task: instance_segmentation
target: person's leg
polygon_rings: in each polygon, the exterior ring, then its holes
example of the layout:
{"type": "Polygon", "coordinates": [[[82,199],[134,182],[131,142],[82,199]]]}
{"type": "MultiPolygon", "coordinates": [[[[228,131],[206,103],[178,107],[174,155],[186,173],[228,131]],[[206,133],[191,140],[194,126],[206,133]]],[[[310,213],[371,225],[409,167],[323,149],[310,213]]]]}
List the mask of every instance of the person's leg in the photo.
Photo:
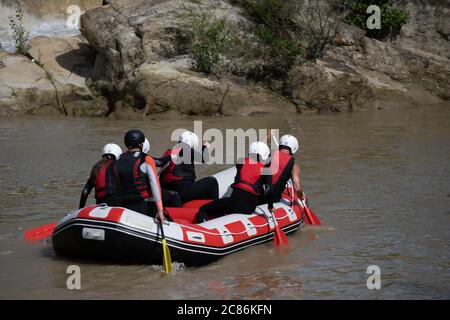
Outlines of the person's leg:
{"type": "Polygon", "coordinates": [[[197,217],[197,223],[201,223],[207,220],[209,216],[213,215],[217,216],[218,215],[223,215],[226,213],[230,213],[230,211],[235,205],[234,198],[233,200],[230,196],[229,198],[224,198],[215,200],[207,204],[200,207],[197,217]]]}
{"type": "Polygon", "coordinates": [[[162,194],[162,199],[164,207],[181,207],[182,205],[181,197],[180,196],[178,192],[172,190],[162,189],[161,188],[162,194]]]}
{"type": "Polygon", "coordinates": [[[181,180],[183,181],[178,181],[162,184],[161,183],[161,188],[164,189],[175,191],[179,193],[180,193],[185,189],[190,187],[194,182],[195,181],[181,180]]]}
{"type": "Polygon", "coordinates": [[[258,204],[258,197],[246,191],[239,189],[234,189],[230,197],[231,198],[233,199],[233,209],[230,213],[252,214],[255,210],[255,209],[258,204]]]}
{"type": "Polygon", "coordinates": [[[271,193],[267,195],[262,195],[258,197],[258,205],[265,204],[267,204],[271,199],[272,203],[280,202],[282,195],[278,193],[271,193]]]}
{"type": "Polygon", "coordinates": [[[202,179],[195,182],[188,187],[181,191],[180,192],[181,199],[183,203],[185,203],[193,200],[216,199],[218,198],[219,188],[217,180],[213,177],[207,177],[202,179]]]}

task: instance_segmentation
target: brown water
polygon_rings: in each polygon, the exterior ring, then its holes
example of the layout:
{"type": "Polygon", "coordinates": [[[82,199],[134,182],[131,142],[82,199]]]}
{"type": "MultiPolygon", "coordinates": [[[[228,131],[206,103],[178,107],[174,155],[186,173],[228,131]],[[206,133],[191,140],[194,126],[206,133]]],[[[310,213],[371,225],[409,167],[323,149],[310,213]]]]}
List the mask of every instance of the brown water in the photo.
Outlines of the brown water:
{"type": "MultiPolygon", "coordinates": [[[[273,250],[272,243],[257,246],[234,254],[205,267],[185,269],[177,265],[178,271],[169,277],[162,276],[160,267],[141,265],[114,265],[69,260],[56,257],[49,243],[27,244],[21,238],[23,230],[56,220],[77,206],[80,193],[91,167],[99,157],[99,147],[110,141],[121,142],[124,131],[132,127],[142,128],[153,143],[153,154],[161,154],[170,143],[168,134],[177,127],[193,128],[193,120],[171,121],[117,121],[110,119],[70,119],[33,117],[16,119],[0,119],[0,264],[0,298],[63,298],[224,299],[321,299],[326,298],[361,299],[450,298],[450,107],[405,110],[389,110],[349,114],[307,115],[290,118],[287,124],[281,117],[233,118],[205,118],[204,128],[277,127],[301,137],[302,145],[300,163],[303,169],[303,182],[312,207],[325,224],[323,228],[306,227],[289,237],[293,250],[284,257],[273,250]],[[74,263],[81,267],[81,291],[69,291],[66,287],[66,267],[74,263]],[[378,265],[381,269],[381,290],[368,290],[366,286],[368,265],[378,265]]],[[[205,176],[224,167],[198,166],[199,176],[205,176]]]]}

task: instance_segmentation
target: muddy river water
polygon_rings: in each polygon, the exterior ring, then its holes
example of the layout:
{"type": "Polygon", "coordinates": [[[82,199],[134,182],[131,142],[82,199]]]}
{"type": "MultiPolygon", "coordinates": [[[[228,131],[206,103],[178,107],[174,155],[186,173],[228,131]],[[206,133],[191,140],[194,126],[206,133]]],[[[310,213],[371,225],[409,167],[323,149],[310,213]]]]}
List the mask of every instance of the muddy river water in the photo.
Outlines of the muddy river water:
{"type": "MultiPolygon", "coordinates": [[[[359,299],[450,298],[450,107],[372,111],[349,114],[308,115],[286,118],[281,116],[228,118],[218,117],[202,119],[204,128],[280,128],[281,132],[290,132],[300,137],[302,146],[297,161],[302,165],[304,186],[312,207],[325,225],[319,228],[307,226],[289,237],[292,248],[286,256],[274,251],[272,243],[263,244],[231,255],[205,267],[191,268],[176,265],[176,272],[169,277],[163,276],[159,266],[106,264],[93,261],[79,261],[56,257],[49,242],[30,244],[22,240],[23,230],[56,220],[77,207],[80,193],[92,166],[98,159],[100,146],[111,141],[122,143],[123,132],[131,128],[141,128],[152,141],[152,154],[159,155],[170,145],[170,133],[177,128],[193,128],[193,119],[153,121],[149,118],[141,121],[123,121],[108,119],[86,119],[31,117],[0,120],[0,270],[0,298],[55,298],[94,299],[98,298],[151,299],[339,299],[359,299]],[[81,290],[69,291],[66,286],[66,267],[74,264],[81,267],[81,290]],[[381,290],[367,289],[367,267],[377,264],[381,271],[381,290]]],[[[198,175],[204,177],[226,166],[197,166],[198,175]]]]}

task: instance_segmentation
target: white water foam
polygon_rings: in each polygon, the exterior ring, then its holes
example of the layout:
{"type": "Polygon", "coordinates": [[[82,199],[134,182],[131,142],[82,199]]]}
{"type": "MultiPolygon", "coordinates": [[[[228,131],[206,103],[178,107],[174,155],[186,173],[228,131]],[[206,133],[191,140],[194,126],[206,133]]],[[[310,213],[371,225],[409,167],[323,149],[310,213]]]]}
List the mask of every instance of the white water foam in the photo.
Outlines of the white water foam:
{"type": "MultiPolygon", "coordinates": [[[[39,36],[56,37],[60,38],[71,37],[79,35],[80,31],[75,28],[69,28],[66,23],[66,20],[62,18],[55,18],[50,15],[40,18],[34,15],[24,12],[23,20],[25,29],[30,33],[30,40],[35,37],[39,36]]],[[[15,48],[13,40],[11,36],[11,31],[9,25],[9,17],[15,15],[16,8],[0,4],[0,41],[5,51],[14,52],[15,48]]]]}

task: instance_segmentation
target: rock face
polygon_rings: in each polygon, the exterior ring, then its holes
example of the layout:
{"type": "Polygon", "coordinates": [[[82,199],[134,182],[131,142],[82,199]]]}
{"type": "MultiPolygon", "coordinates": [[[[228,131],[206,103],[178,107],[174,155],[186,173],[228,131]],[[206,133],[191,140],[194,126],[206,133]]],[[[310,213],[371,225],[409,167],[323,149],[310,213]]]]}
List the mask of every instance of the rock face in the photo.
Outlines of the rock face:
{"type": "Polygon", "coordinates": [[[106,98],[93,91],[87,86],[86,81],[91,75],[95,57],[95,51],[91,48],[87,42],[78,37],[62,39],[58,39],[43,37],[37,37],[32,40],[30,46],[29,54],[35,61],[39,65],[45,70],[55,88],[58,95],[60,108],[69,115],[82,116],[98,116],[105,115],[108,110],[108,103],[106,98]]]}
{"type": "Polygon", "coordinates": [[[432,5],[427,1],[414,0],[405,4],[410,14],[410,22],[402,28],[401,35],[394,41],[383,42],[365,37],[360,29],[343,24],[340,31],[334,41],[334,46],[328,51],[323,59],[313,62],[302,63],[292,70],[292,94],[301,109],[344,111],[402,105],[427,105],[440,102],[440,99],[450,100],[450,43],[447,37],[448,16],[450,15],[450,7],[448,3],[435,1],[432,5]]]}
{"type": "Polygon", "coordinates": [[[449,27],[450,5],[449,1],[405,0],[395,1],[408,9],[411,21],[404,26],[396,40],[382,42],[368,38],[363,30],[343,23],[331,46],[322,59],[300,61],[293,67],[286,83],[274,78],[271,87],[284,93],[285,98],[264,86],[264,52],[265,46],[252,32],[254,26],[236,0],[108,0],[106,5],[88,10],[81,18],[80,25],[83,38],[64,39],[34,38],[31,44],[30,55],[36,63],[24,57],[4,53],[0,54],[0,115],[32,113],[59,113],[71,115],[99,116],[112,114],[119,116],[128,114],[142,116],[153,114],[178,116],[199,115],[249,115],[269,113],[288,113],[298,111],[352,111],[411,105],[427,105],[450,100],[450,31],[449,27]],[[224,18],[235,36],[223,58],[223,71],[220,76],[210,76],[192,71],[189,48],[192,31],[187,21],[190,17],[207,12],[219,18],[224,18]],[[258,83],[248,79],[261,79],[258,83]]]}
{"type": "MultiPolygon", "coordinates": [[[[186,57],[186,38],[189,32],[185,22],[187,16],[211,9],[217,17],[225,17],[243,42],[251,42],[251,35],[246,32],[249,22],[243,17],[239,8],[231,5],[225,1],[194,1],[172,0],[133,1],[115,0],[109,5],[89,11],[81,18],[82,33],[98,52],[93,79],[97,85],[111,97],[115,98],[116,110],[123,110],[124,106],[140,110],[145,114],[158,113],[170,110],[186,115],[202,115],[221,114],[225,115],[290,112],[295,111],[294,104],[259,85],[246,81],[242,78],[228,77],[221,79],[196,73],[189,70],[190,62],[186,57]]],[[[246,54],[241,47],[237,46],[230,57],[235,65],[246,54]]]]}
{"type": "MultiPolygon", "coordinates": [[[[110,0],[109,5],[89,11],[83,15],[81,21],[82,33],[98,52],[93,75],[94,84],[110,98],[118,110],[130,108],[144,114],[161,113],[168,111],[186,115],[239,114],[290,112],[294,109],[294,105],[261,85],[244,80],[250,64],[243,63],[251,51],[254,62],[259,43],[251,33],[251,24],[235,1],[131,0],[110,0]],[[232,53],[227,54],[226,60],[231,62],[229,71],[220,79],[199,74],[189,70],[190,62],[186,57],[189,32],[184,21],[189,14],[197,14],[208,9],[218,17],[225,17],[239,39],[239,45],[233,44],[232,53]]],[[[342,23],[331,48],[322,60],[312,61],[302,61],[292,69],[291,99],[300,111],[310,109],[314,110],[351,111],[370,108],[380,108],[397,105],[397,101],[409,101],[412,105],[420,92],[427,102],[449,98],[450,74],[448,31],[448,5],[437,2],[431,5],[426,1],[416,0],[411,3],[405,4],[411,15],[410,23],[404,27],[399,38],[393,42],[382,42],[365,37],[365,31],[342,23]],[[423,45],[416,45],[413,39],[420,39],[423,45]]]]}
{"type": "Polygon", "coordinates": [[[267,90],[255,85],[250,84],[238,78],[218,79],[207,77],[183,68],[167,64],[145,64],[138,69],[137,74],[130,86],[133,95],[145,101],[145,113],[153,113],[174,110],[187,115],[208,115],[215,114],[232,115],[236,114],[243,115],[249,115],[261,113],[278,113],[282,112],[295,113],[295,106],[285,99],[277,96],[267,90]]]}
{"type": "Polygon", "coordinates": [[[92,58],[96,55],[89,46],[79,38],[59,39],[52,39],[44,37],[33,38],[30,47],[29,54],[33,60],[26,57],[14,54],[2,53],[0,57],[0,90],[1,94],[0,103],[0,115],[27,114],[63,114],[79,116],[93,116],[104,115],[108,110],[107,99],[92,91],[86,84],[86,78],[90,76],[93,64],[92,58]]]}
{"type": "Polygon", "coordinates": [[[51,82],[47,78],[44,70],[32,62],[27,58],[19,55],[2,52],[0,54],[0,115],[3,116],[41,112],[56,113],[58,106],[56,102],[55,90],[51,82]]]}

